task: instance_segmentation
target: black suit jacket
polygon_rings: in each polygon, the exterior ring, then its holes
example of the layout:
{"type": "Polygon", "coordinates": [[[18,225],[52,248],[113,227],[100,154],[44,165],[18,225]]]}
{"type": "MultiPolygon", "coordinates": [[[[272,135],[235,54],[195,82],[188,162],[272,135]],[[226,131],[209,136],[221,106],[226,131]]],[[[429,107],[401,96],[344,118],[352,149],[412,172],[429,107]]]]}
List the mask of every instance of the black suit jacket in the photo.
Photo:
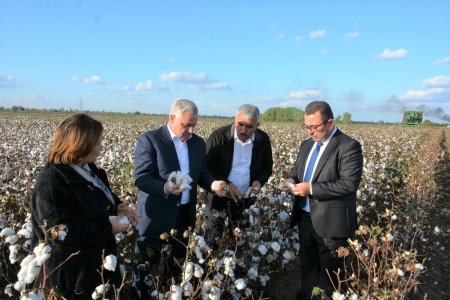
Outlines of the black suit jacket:
{"type": "MultiPolygon", "coordinates": [[[[135,171],[134,169],[135,184],[139,190],[137,210],[142,214],[143,210],[150,219],[150,223],[145,230],[145,236],[155,241],[159,241],[160,233],[167,232],[174,228],[177,218],[181,199],[181,195],[176,196],[171,194],[165,194],[164,190],[164,186],[171,172],[180,170],[180,166],[174,144],[170,135],[169,130],[166,125],[158,129],[146,132],[139,137],[134,155],[135,171]],[[144,210],[140,209],[144,205],[144,210]]],[[[194,133],[191,138],[187,141],[189,160],[190,177],[192,178],[190,194],[190,218],[189,223],[193,229],[195,226],[195,220],[197,196],[197,184],[207,190],[211,190],[211,186],[214,179],[207,170],[205,156],[205,141],[194,133]]]]}
{"type": "MultiPolygon", "coordinates": [[[[322,237],[331,237],[340,238],[353,236],[357,226],[356,217],[356,193],[361,179],[363,163],[362,151],[359,142],[344,134],[338,128],[324,151],[319,160],[312,178],[312,188],[313,196],[310,196],[310,212],[313,225],[317,233],[322,237]]],[[[302,142],[300,146],[300,150],[296,161],[288,177],[294,179],[296,183],[302,182],[307,158],[315,142],[311,138],[302,142]]],[[[299,216],[301,208],[300,203],[301,197],[294,197],[293,213],[291,226],[296,225],[300,219],[299,216]]]]}
{"type": "MultiPolygon", "coordinates": [[[[218,180],[223,180],[229,183],[228,177],[231,171],[233,159],[234,147],[234,134],[235,130],[234,123],[217,129],[211,133],[206,143],[207,155],[206,159],[208,168],[212,175],[218,180]]],[[[272,173],[273,160],[270,140],[268,135],[263,131],[258,128],[255,132],[255,138],[253,142],[252,154],[252,158],[250,166],[250,185],[253,181],[258,180],[262,186],[267,182],[272,173]]]]}

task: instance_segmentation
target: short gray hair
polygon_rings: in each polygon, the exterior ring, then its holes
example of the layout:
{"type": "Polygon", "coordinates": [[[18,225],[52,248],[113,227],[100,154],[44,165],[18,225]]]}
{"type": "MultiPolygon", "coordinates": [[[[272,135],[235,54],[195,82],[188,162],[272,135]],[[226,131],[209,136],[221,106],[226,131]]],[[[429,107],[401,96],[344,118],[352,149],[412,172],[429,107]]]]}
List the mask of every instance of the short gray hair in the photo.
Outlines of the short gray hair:
{"type": "Polygon", "coordinates": [[[259,121],[260,113],[259,108],[251,104],[244,104],[239,107],[237,114],[240,113],[247,119],[255,119],[258,123],[259,121]]]}
{"type": "Polygon", "coordinates": [[[194,102],[190,100],[184,99],[181,99],[174,101],[171,106],[170,113],[171,114],[175,115],[178,119],[183,113],[187,111],[192,113],[196,115],[198,115],[198,109],[194,102]]]}

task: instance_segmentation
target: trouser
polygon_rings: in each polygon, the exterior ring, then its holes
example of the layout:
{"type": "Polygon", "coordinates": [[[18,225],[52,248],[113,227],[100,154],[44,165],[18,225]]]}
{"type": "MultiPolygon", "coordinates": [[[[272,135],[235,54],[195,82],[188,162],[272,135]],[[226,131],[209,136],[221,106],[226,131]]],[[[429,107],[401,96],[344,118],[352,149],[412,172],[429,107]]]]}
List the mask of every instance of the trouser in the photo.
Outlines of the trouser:
{"type": "Polygon", "coordinates": [[[302,210],[301,217],[298,224],[299,228],[300,254],[301,284],[301,289],[297,296],[297,299],[311,299],[311,294],[314,287],[319,286],[329,297],[334,290],[333,285],[337,287],[338,278],[335,273],[341,268],[340,275],[342,280],[344,264],[344,258],[339,258],[336,251],[339,247],[348,245],[347,238],[328,238],[320,237],[315,230],[312,223],[310,214],[302,210]]]}

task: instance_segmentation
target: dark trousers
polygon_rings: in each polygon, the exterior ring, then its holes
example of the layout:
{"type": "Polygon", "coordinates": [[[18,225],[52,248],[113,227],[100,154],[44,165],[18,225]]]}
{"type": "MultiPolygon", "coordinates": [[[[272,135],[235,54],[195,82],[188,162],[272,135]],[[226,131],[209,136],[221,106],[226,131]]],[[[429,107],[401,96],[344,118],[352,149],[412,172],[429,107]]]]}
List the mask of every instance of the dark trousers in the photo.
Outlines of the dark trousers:
{"type": "Polygon", "coordinates": [[[248,208],[253,204],[254,204],[254,200],[250,198],[243,198],[236,202],[232,199],[228,198],[221,198],[214,196],[212,200],[211,209],[224,212],[226,213],[218,217],[215,223],[216,232],[216,236],[222,237],[224,228],[225,220],[227,217],[229,220],[228,233],[231,238],[233,236],[233,232],[236,227],[246,226],[248,221],[243,219],[243,214],[244,210],[248,208]]]}
{"type": "Polygon", "coordinates": [[[314,287],[320,287],[329,297],[334,290],[332,280],[336,288],[338,279],[335,273],[340,267],[342,276],[344,264],[344,258],[338,258],[336,250],[342,246],[347,246],[347,238],[328,238],[320,237],[315,230],[312,223],[310,214],[302,210],[301,217],[298,224],[299,230],[300,252],[301,284],[301,289],[297,295],[297,299],[311,299],[311,294],[314,287]]]}

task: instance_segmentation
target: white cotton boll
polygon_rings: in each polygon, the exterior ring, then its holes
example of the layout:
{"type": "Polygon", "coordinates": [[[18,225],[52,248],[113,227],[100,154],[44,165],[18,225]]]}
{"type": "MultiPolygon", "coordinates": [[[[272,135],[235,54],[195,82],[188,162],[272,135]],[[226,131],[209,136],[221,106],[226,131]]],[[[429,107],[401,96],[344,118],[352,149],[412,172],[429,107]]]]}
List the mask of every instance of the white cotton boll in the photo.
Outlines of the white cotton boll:
{"type": "Polygon", "coordinates": [[[182,289],[183,293],[184,296],[189,297],[191,296],[193,292],[193,288],[192,283],[188,282],[182,282],[180,285],[182,289]]]}
{"type": "Polygon", "coordinates": [[[30,229],[26,228],[19,230],[17,233],[18,236],[22,236],[27,239],[31,238],[32,232],[30,229]]]}
{"type": "Polygon", "coordinates": [[[287,262],[293,260],[295,258],[295,254],[291,251],[288,250],[283,253],[283,257],[285,258],[287,262]]]}
{"type": "Polygon", "coordinates": [[[266,256],[266,260],[269,264],[273,262],[274,260],[274,256],[271,254],[269,254],[266,256]]]}
{"type": "Polygon", "coordinates": [[[386,237],[388,241],[393,241],[394,239],[395,238],[391,235],[393,234],[388,233],[387,232],[386,237]]]}
{"type": "Polygon", "coordinates": [[[4,290],[4,293],[10,297],[14,296],[13,295],[13,291],[12,290],[14,285],[11,283],[7,285],[4,290]]]}
{"type": "Polygon", "coordinates": [[[24,258],[20,264],[21,268],[18,273],[17,276],[19,281],[24,281],[27,274],[27,271],[29,263],[35,259],[35,255],[31,254],[24,258]]]}
{"type": "Polygon", "coordinates": [[[400,269],[397,269],[397,274],[401,277],[405,276],[404,275],[404,271],[400,269]]]}
{"type": "Polygon", "coordinates": [[[196,264],[194,264],[194,276],[197,278],[201,278],[204,273],[204,271],[200,265],[196,264]]]}
{"type": "Polygon", "coordinates": [[[255,280],[258,278],[258,273],[257,269],[256,269],[252,267],[252,268],[249,269],[247,273],[247,275],[250,279],[255,280]]]}
{"type": "MultiPolygon", "coordinates": [[[[12,235],[16,234],[14,230],[11,228],[7,227],[5,228],[0,231],[0,237],[3,237],[12,235]]],[[[3,223],[2,224],[3,226],[3,223]]]]}
{"type": "Polygon", "coordinates": [[[194,272],[194,263],[190,262],[187,262],[185,265],[183,276],[183,281],[187,281],[186,282],[191,280],[193,276],[194,272]]]}
{"type": "Polygon", "coordinates": [[[363,206],[359,205],[358,205],[356,209],[356,212],[359,213],[363,211],[363,206]]]}
{"type": "Polygon", "coordinates": [[[200,249],[200,247],[196,246],[194,249],[194,251],[196,255],[197,259],[198,259],[200,264],[203,264],[205,260],[204,259],[202,253],[200,249]]]}
{"type": "Polygon", "coordinates": [[[67,234],[67,232],[63,230],[58,230],[58,238],[62,241],[64,241],[67,234]]]}
{"type": "Polygon", "coordinates": [[[47,260],[51,253],[52,248],[44,243],[39,243],[39,245],[35,247],[33,252],[36,254],[36,259],[39,266],[42,265],[43,262],[47,260]]]}
{"type": "Polygon", "coordinates": [[[281,247],[280,246],[278,243],[279,242],[273,242],[271,243],[271,247],[275,252],[279,252],[281,247]]]}
{"type": "Polygon", "coordinates": [[[8,236],[5,240],[5,243],[10,244],[14,244],[19,240],[19,236],[15,234],[13,235],[8,236]]]}
{"type": "Polygon", "coordinates": [[[367,257],[369,256],[369,250],[368,249],[364,249],[363,252],[364,256],[367,257]]]}
{"type": "Polygon", "coordinates": [[[284,222],[285,221],[289,218],[289,214],[285,211],[281,211],[278,215],[278,218],[282,221],[284,222]]]}
{"type": "Polygon", "coordinates": [[[335,291],[336,292],[333,292],[332,296],[332,300],[344,300],[346,299],[345,295],[344,295],[340,293],[335,291]]]}
{"type": "Polygon", "coordinates": [[[27,293],[25,293],[21,296],[21,300],[44,300],[42,292],[35,292],[31,291],[27,293]]]}
{"type": "Polygon", "coordinates": [[[397,215],[393,214],[391,217],[391,219],[395,221],[396,220],[398,219],[397,215]]]}
{"type": "Polygon", "coordinates": [[[424,266],[420,263],[417,263],[413,266],[417,269],[422,270],[424,269],[424,266]]]}
{"type": "Polygon", "coordinates": [[[260,245],[258,248],[258,252],[259,250],[260,254],[264,256],[265,254],[266,256],[267,251],[267,247],[265,245],[260,245]]]}
{"type": "Polygon", "coordinates": [[[266,286],[266,284],[270,279],[271,278],[267,275],[260,275],[259,274],[258,279],[262,286],[266,286]]]}
{"type": "Polygon", "coordinates": [[[122,217],[119,222],[119,224],[126,225],[130,224],[129,220],[127,216],[122,216],[122,217]]]}
{"type": "Polygon", "coordinates": [[[238,290],[242,290],[246,288],[246,284],[244,279],[241,278],[236,280],[235,281],[234,283],[235,285],[238,290]]]}
{"type": "Polygon", "coordinates": [[[175,184],[181,180],[181,182],[180,189],[185,190],[189,190],[193,187],[190,186],[190,184],[193,180],[192,179],[189,175],[185,174],[180,171],[173,171],[169,176],[167,181],[169,186],[169,187],[173,187],[175,184]]]}
{"type": "Polygon", "coordinates": [[[172,285],[170,289],[170,299],[173,300],[181,300],[182,298],[182,290],[180,286],[176,285],[172,285]]]}
{"type": "Polygon", "coordinates": [[[14,289],[18,291],[22,291],[26,289],[26,283],[24,281],[21,280],[17,281],[14,285],[14,289]]]}
{"type": "Polygon", "coordinates": [[[116,256],[111,254],[112,255],[109,255],[104,258],[103,265],[104,268],[110,271],[114,271],[116,268],[117,262],[117,258],[116,256]]]}
{"type": "Polygon", "coordinates": [[[434,229],[434,233],[437,234],[441,233],[442,231],[437,225],[434,229]]]}
{"type": "Polygon", "coordinates": [[[16,263],[18,258],[17,256],[19,249],[19,245],[10,245],[9,248],[9,253],[10,251],[9,258],[9,259],[11,263],[12,264],[16,263]]]}
{"type": "Polygon", "coordinates": [[[102,284],[98,286],[97,286],[93,293],[92,294],[92,299],[98,299],[102,297],[107,291],[108,289],[108,285],[106,284],[102,284]]]}
{"type": "Polygon", "coordinates": [[[24,279],[24,282],[27,284],[31,284],[35,280],[38,275],[40,271],[40,265],[38,265],[38,262],[36,258],[27,264],[26,275],[24,279]]]}

